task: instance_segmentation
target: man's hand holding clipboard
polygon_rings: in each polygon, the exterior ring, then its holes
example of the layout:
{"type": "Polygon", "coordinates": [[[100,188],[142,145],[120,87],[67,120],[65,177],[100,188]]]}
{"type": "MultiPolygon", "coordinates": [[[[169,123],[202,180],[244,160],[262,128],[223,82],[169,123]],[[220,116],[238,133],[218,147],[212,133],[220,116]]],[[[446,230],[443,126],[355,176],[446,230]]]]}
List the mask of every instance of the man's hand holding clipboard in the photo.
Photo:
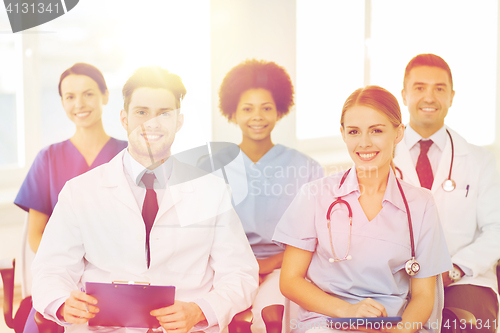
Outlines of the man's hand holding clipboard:
{"type": "Polygon", "coordinates": [[[99,312],[99,308],[94,304],[97,304],[97,300],[93,297],[80,290],[75,290],[71,292],[70,296],[57,311],[57,315],[59,319],[63,319],[65,322],[73,324],[84,324],[90,319],[95,317],[95,314],[99,312]]]}
{"type": "Polygon", "coordinates": [[[175,288],[167,286],[152,286],[130,282],[122,283],[86,283],[87,293],[75,289],[58,311],[58,316],[66,322],[74,324],[83,324],[88,322],[90,326],[112,326],[157,328],[161,325],[166,330],[176,329],[180,333],[185,333],[198,323],[206,320],[202,311],[196,303],[190,303],[179,301],[174,301],[175,288]]]}
{"type": "Polygon", "coordinates": [[[155,316],[159,321],[162,327],[166,330],[175,330],[180,333],[187,333],[192,327],[198,323],[206,320],[205,316],[200,308],[197,304],[192,302],[188,303],[180,301],[175,301],[175,303],[171,306],[151,311],[151,315],[155,316]]]}

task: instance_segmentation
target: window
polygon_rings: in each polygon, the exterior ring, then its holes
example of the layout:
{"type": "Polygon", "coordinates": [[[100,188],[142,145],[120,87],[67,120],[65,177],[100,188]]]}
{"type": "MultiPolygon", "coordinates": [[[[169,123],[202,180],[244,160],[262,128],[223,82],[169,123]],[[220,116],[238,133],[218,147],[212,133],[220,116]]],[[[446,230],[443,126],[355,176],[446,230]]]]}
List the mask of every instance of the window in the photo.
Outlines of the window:
{"type": "Polygon", "coordinates": [[[408,113],[402,102],[401,92],[405,66],[411,58],[420,53],[433,53],[442,57],[450,66],[456,93],[453,103],[446,118],[446,123],[473,144],[482,145],[492,144],[495,138],[496,92],[497,70],[497,20],[498,12],[496,0],[475,1],[472,7],[470,1],[447,0],[443,1],[422,0],[417,2],[392,0],[372,0],[372,16],[371,39],[369,43],[369,51],[371,66],[371,82],[382,86],[392,92],[399,100],[406,123],[409,119],[408,113]]]}
{"type": "Polygon", "coordinates": [[[297,79],[296,94],[297,116],[297,133],[298,139],[309,139],[339,135],[340,119],[341,110],[346,98],[356,89],[364,85],[364,61],[365,19],[364,15],[365,7],[363,1],[297,0],[297,79]]]}
{"type": "Polygon", "coordinates": [[[309,139],[339,135],[338,130],[341,106],[350,93],[357,88],[367,84],[377,84],[391,91],[399,99],[405,123],[409,120],[407,109],[402,103],[401,92],[405,66],[413,56],[422,53],[436,53],[447,61],[452,71],[456,96],[445,122],[463,135],[469,142],[480,145],[494,143],[496,106],[498,3],[494,0],[477,2],[450,0],[437,1],[429,0],[415,1],[381,0],[351,1],[297,0],[297,104],[298,120],[297,127],[299,139],[309,139]]]}
{"type": "Polygon", "coordinates": [[[9,168],[22,167],[24,164],[24,136],[22,75],[21,36],[10,34],[0,34],[0,53],[1,57],[0,66],[0,113],[2,117],[2,121],[0,121],[0,168],[9,168]]]}
{"type": "Polygon", "coordinates": [[[127,78],[139,67],[147,65],[159,65],[179,75],[183,80],[188,92],[182,106],[185,122],[172,148],[173,154],[211,141],[210,18],[210,0],[185,1],[167,1],[157,0],[125,5],[120,0],[87,0],[79,3],[67,14],[40,26],[12,35],[7,13],[0,9],[0,112],[2,118],[0,128],[0,203],[12,202],[37,152],[47,145],[67,139],[74,134],[74,126],[65,115],[57,89],[60,74],[75,63],[86,62],[95,65],[104,73],[110,92],[110,100],[104,110],[103,121],[106,132],[110,135],[125,140],[127,136],[119,121],[119,113],[123,106],[121,90],[127,78]]]}
{"type": "Polygon", "coordinates": [[[185,118],[184,126],[179,132],[172,148],[175,153],[210,141],[211,130],[210,93],[210,2],[206,0],[199,0],[194,3],[187,1],[164,1],[160,0],[124,5],[120,0],[108,0],[104,2],[96,0],[87,0],[79,3],[70,13],[43,25],[38,29],[53,32],[38,35],[39,43],[41,93],[42,134],[42,146],[67,139],[74,133],[74,126],[65,116],[57,89],[59,76],[63,71],[77,62],[87,62],[96,66],[102,71],[107,82],[110,93],[110,100],[104,108],[103,121],[106,132],[112,136],[126,140],[127,136],[119,121],[119,113],[123,107],[122,86],[137,68],[150,65],[158,65],[180,76],[187,89],[187,96],[180,105],[185,118]]]}

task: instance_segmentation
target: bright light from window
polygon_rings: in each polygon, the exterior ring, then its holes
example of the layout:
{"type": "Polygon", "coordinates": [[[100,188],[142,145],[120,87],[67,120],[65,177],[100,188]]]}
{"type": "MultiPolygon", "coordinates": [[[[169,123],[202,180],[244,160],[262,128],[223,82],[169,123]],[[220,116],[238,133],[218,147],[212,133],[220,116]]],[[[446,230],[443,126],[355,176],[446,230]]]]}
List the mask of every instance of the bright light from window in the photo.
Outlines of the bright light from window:
{"type": "Polygon", "coordinates": [[[5,34],[0,34],[0,113],[2,117],[0,124],[0,167],[20,167],[24,166],[25,149],[24,128],[23,88],[22,55],[22,44],[21,35],[5,34]]]}
{"type": "Polygon", "coordinates": [[[137,68],[147,65],[158,65],[181,77],[187,90],[187,95],[181,106],[185,119],[184,128],[179,131],[173,148],[174,152],[183,150],[195,146],[204,144],[210,140],[211,133],[210,62],[210,2],[205,0],[193,1],[166,1],[160,0],[147,7],[140,6],[133,16],[148,17],[148,20],[141,20],[142,25],[130,24],[126,21],[120,34],[120,42],[123,48],[125,57],[123,67],[123,72],[129,75],[137,68]]]}
{"type": "Polygon", "coordinates": [[[465,137],[469,142],[480,145],[493,144],[495,134],[497,55],[497,0],[476,1],[452,0],[435,1],[431,0],[411,1],[389,0],[372,0],[372,27],[370,48],[371,62],[371,81],[389,90],[398,97],[406,123],[409,119],[407,109],[402,103],[401,92],[405,67],[411,58],[420,53],[433,53],[442,57],[449,65],[452,71],[454,87],[456,95],[445,122],[465,137]]]}
{"type": "Polygon", "coordinates": [[[181,106],[185,121],[182,129],[178,132],[172,149],[174,153],[206,143],[211,137],[211,126],[210,5],[210,0],[177,1],[149,0],[127,5],[122,0],[86,0],[80,2],[72,11],[60,18],[44,25],[42,29],[54,32],[39,35],[41,52],[44,56],[40,63],[44,73],[42,104],[43,138],[44,145],[66,139],[73,134],[74,128],[65,118],[57,91],[57,84],[59,76],[64,70],[77,62],[87,62],[96,66],[103,72],[110,91],[110,100],[103,113],[103,123],[108,134],[121,139],[126,139],[126,133],[120,125],[118,115],[123,106],[121,90],[125,82],[137,68],[150,65],[158,65],[180,76],[187,90],[187,94],[181,106]]]}
{"type": "Polygon", "coordinates": [[[341,109],[348,96],[356,89],[363,86],[364,74],[364,1],[301,0],[297,0],[297,81],[296,94],[297,116],[297,135],[299,139],[307,139],[340,135],[339,129],[341,109]]]}
{"type": "MultiPolygon", "coordinates": [[[[445,122],[464,136],[469,142],[480,145],[492,144],[495,138],[497,59],[497,0],[486,0],[472,3],[467,0],[417,1],[383,0],[371,0],[371,38],[366,41],[370,66],[370,84],[380,85],[393,93],[400,102],[405,123],[409,121],[407,109],[402,103],[401,92],[405,66],[411,58],[420,53],[434,53],[444,58],[451,67],[456,95],[445,122]]],[[[297,0],[297,131],[299,139],[305,139],[331,136],[337,133],[339,115],[342,104],[353,90],[363,85],[364,57],[364,1],[297,0]]]]}

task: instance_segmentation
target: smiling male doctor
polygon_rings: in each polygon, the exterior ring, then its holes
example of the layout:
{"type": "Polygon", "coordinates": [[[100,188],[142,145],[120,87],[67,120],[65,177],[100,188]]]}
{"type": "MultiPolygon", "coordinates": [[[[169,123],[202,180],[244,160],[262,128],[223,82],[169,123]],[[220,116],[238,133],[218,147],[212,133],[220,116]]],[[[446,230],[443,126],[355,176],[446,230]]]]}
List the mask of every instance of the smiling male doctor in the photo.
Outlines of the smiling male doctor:
{"type": "MultiPolygon", "coordinates": [[[[404,138],[396,149],[395,164],[400,169],[404,180],[414,185],[428,188],[433,194],[439,214],[454,268],[442,275],[445,288],[445,307],[454,307],[464,309],[474,314],[482,331],[494,332],[498,324],[497,320],[498,306],[495,267],[500,255],[500,181],[497,173],[493,154],[484,148],[467,143],[465,139],[444,124],[445,118],[452,103],[455,94],[450,67],[442,58],[433,54],[420,54],[413,58],[406,67],[402,95],[403,101],[410,113],[410,122],[406,129],[404,138]],[[452,191],[446,191],[447,187],[441,184],[450,177],[449,173],[452,167],[451,179],[457,184],[452,191]]],[[[473,117],[472,109],[469,114],[473,117]]]]}
{"type": "MultiPolygon", "coordinates": [[[[182,333],[190,330],[214,332],[225,330],[234,314],[251,306],[258,284],[258,267],[239,220],[231,205],[225,182],[211,175],[204,175],[197,169],[177,161],[170,152],[176,133],[183,126],[183,116],[178,109],[186,91],[178,76],[158,67],[144,67],[137,70],[123,87],[124,105],[120,118],[129,138],[129,146],[108,163],[68,182],[61,192],[58,203],[48,224],[33,266],[33,291],[34,307],[46,317],[67,327],[68,332],[95,331],[86,324],[98,311],[99,303],[83,291],[86,282],[139,281],[159,285],[172,285],[176,287],[175,305],[151,311],[164,329],[182,333]]],[[[144,332],[148,329],[134,329],[144,332]]]]}

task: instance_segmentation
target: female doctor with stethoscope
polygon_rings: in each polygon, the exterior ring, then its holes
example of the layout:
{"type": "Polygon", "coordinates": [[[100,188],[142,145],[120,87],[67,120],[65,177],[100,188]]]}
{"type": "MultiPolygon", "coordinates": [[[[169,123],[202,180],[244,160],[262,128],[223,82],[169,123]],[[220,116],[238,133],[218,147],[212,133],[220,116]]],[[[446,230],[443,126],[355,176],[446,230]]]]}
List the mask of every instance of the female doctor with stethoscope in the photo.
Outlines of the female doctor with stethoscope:
{"type": "Polygon", "coordinates": [[[305,185],[282,217],[275,231],[274,240],[278,243],[286,246],[281,273],[280,288],[284,295],[301,306],[298,321],[290,326],[300,331],[324,325],[327,317],[375,317],[402,316],[402,327],[410,333],[419,330],[418,323],[426,323],[433,309],[436,275],[451,269],[450,259],[431,194],[427,191],[397,180],[394,173],[392,160],[395,146],[403,139],[404,128],[401,122],[401,113],[396,98],[385,89],[375,86],[367,86],[352,93],[343,106],[341,120],[341,132],[355,166],[349,170],[332,175],[305,185]],[[411,291],[411,300],[406,299],[411,291]]]}

